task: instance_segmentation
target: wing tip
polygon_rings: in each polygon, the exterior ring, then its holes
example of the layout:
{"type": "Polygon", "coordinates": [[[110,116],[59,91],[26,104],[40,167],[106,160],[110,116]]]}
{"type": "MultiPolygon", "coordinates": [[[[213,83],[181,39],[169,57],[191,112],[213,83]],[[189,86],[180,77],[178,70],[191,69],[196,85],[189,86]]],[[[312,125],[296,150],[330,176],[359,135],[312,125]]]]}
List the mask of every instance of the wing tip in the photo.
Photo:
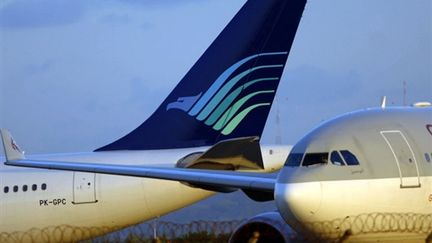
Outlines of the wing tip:
{"type": "Polygon", "coordinates": [[[2,128],[0,131],[2,139],[4,151],[5,156],[7,161],[13,161],[25,159],[24,153],[17,144],[13,138],[10,132],[6,129],[2,128]]]}

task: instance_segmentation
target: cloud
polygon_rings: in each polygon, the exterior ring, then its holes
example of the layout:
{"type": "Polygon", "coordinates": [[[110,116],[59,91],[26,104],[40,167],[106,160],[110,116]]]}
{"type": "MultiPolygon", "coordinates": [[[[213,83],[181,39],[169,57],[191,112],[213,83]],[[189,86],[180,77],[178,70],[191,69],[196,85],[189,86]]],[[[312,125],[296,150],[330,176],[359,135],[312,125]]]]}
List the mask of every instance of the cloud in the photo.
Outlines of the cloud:
{"type": "Polygon", "coordinates": [[[9,29],[32,28],[54,26],[74,23],[80,19],[84,14],[86,5],[85,6],[85,1],[81,0],[72,1],[64,0],[57,0],[53,1],[49,0],[32,0],[28,1],[20,0],[7,2],[0,9],[0,27],[9,29]]]}
{"type": "Polygon", "coordinates": [[[197,0],[181,0],[183,1],[175,0],[113,0],[121,3],[134,4],[144,6],[159,6],[174,5],[183,4],[195,1],[197,0]]]}
{"type": "Polygon", "coordinates": [[[100,18],[101,22],[109,24],[128,24],[130,21],[130,17],[126,14],[121,14],[111,13],[105,15],[100,18]]]}
{"type": "Polygon", "coordinates": [[[51,59],[47,60],[46,60],[40,63],[27,65],[24,68],[24,74],[28,76],[32,76],[48,72],[55,64],[57,60],[51,59]]]}
{"type": "MultiPolygon", "coordinates": [[[[8,1],[0,3],[0,28],[7,29],[14,29],[35,28],[57,26],[70,24],[78,22],[85,14],[89,8],[103,9],[109,6],[116,8],[120,5],[143,7],[164,7],[190,3],[197,0],[185,0],[181,1],[173,0],[114,0],[107,1],[103,0],[76,0],[72,1],[68,0],[16,0],[14,1],[8,1]]],[[[124,24],[130,21],[129,16],[118,14],[107,14],[100,19],[104,22],[119,24],[124,24]]]]}

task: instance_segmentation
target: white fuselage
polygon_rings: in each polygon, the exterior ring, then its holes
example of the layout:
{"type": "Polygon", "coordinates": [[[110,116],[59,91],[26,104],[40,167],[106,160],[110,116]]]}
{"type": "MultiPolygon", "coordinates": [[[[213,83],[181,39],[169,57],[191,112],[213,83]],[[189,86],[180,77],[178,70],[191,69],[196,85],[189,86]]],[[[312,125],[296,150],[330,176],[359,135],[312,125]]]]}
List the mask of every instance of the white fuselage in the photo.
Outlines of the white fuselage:
{"type": "Polygon", "coordinates": [[[341,116],[324,124],[308,134],[294,146],[287,163],[281,171],[275,189],[276,203],[284,219],[299,231],[304,231],[306,235],[312,235],[318,239],[356,240],[362,242],[375,239],[397,241],[419,240],[423,242],[427,239],[432,240],[432,133],[429,129],[432,125],[432,108],[403,108],[373,109],[356,112],[341,116]],[[336,156],[343,150],[346,156],[336,156]],[[295,153],[300,160],[295,160],[295,153]]]}
{"type": "MultiPolygon", "coordinates": [[[[213,194],[213,192],[191,187],[178,182],[150,179],[89,173],[12,167],[0,164],[0,242],[31,236],[32,240],[43,241],[44,237],[63,241],[80,240],[102,234],[160,216],[194,203],[213,194]],[[25,192],[23,187],[28,187],[25,192]],[[34,191],[33,185],[37,186],[34,191]]],[[[33,159],[78,162],[89,162],[94,163],[140,165],[173,168],[178,160],[188,154],[199,151],[206,151],[206,147],[199,148],[164,150],[102,152],[59,155],[29,156],[33,159]]],[[[290,148],[289,146],[275,146],[271,147],[263,146],[262,151],[266,171],[273,171],[279,169],[285,160],[290,148]]]]}
{"type": "Polygon", "coordinates": [[[290,218],[289,222],[294,224],[302,222],[298,232],[306,232],[305,235],[313,235],[319,239],[340,239],[347,235],[353,240],[363,242],[368,239],[384,238],[390,241],[415,239],[423,242],[432,231],[432,176],[421,178],[422,187],[410,188],[400,188],[400,178],[353,180],[307,182],[300,183],[282,184],[277,186],[278,204],[285,204],[278,207],[283,215],[290,218]]]}

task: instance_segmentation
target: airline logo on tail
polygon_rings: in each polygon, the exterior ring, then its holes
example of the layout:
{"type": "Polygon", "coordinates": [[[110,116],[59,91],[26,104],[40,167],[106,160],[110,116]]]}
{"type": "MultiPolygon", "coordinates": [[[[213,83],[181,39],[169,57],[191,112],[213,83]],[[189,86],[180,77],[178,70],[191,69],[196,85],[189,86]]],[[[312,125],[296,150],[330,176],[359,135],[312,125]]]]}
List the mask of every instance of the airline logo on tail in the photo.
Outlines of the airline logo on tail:
{"type": "Polygon", "coordinates": [[[240,96],[242,92],[252,85],[261,82],[273,82],[278,81],[281,77],[268,77],[243,81],[243,78],[256,71],[264,69],[283,68],[285,64],[279,64],[255,66],[240,73],[228,80],[229,77],[244,64],[249,61],[257,58],[261,56],[284,55],[288,55],[288,52],[271,52],[253,55],[243,59],[230,67],[220,75],[206,92],[194,96],[180,97],[174,102],[168,104],[166,110],[175,109],[183,110],[200,121],[225,135],[231,134],[247,115],[254,110],[260,107],[264,107],[272,105],[268,101],[254,104],[247,107],[242,106],[253,97],[258,97],[263,94],[275,93],[275,90],[261,90],[247,93],[246,95],[240,96]],[[242,83],[243,84],[232,90],[235,86],[242,83]]]}
{"type": "Polygon", "coordinates": [[[21,152],[20,148],[18,146],[15,141],[11,138],[10,141],[12,149],[16,151],[21,152]]]}

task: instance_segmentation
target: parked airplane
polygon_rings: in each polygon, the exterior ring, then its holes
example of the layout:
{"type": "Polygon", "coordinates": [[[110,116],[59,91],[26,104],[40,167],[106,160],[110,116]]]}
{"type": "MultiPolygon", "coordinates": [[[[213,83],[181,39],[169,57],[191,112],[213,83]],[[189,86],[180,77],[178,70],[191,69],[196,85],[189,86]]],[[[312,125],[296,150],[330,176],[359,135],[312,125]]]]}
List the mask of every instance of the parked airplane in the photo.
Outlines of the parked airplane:
{"type": "MultiPolygon", "coordinates": [[[[274,171],[281,167],[290,150],[290,146],[260,146],[259,141],[305,6],[305,0],[267,0],[250,0],[242,8],[169,95],[152,116],[130,133],[112,143],[88,153],[41,155],[28,157],[29,161],[52,161],[85,162],[90,166],[101,164],[129,165],[138,168],[145,166],[215,169],[219,170],[274,171]]],[[[231,192],[232,188],[217,188],[205,187],[197,188],[193,185],[159,180],[98,174],[93,171],[75,172],[18,168],[1,164],[0,172],[0,241],[77,241],[98,235],[147,220],[187,206],[215,193],[201,188],[231,192]]],[[[6,130],[2,130],[3,143],[7,162],[11,163],[25,160],[24,154],[6,130]]],[[[259,198],[251,191],[247,191],[249,196],[259,198]]]]}
{"type": "Polygon", "coordinates": [[[283,168],[277,178],[270,178],[238,172],[229,172],[217,173],[205,170],[171,169],[100,164],[90,164],[24,160],[8,161],[8,165],[78,171],[93,171],[100,173],[182,181],[193,185],[221,190],[225,188],[238,188],[273,195],[279,212],[259,216],[247,222],[236,231],[231,238],[231,242],[244,242],[254,235],[265,242],[276,241],[295,242],[299,240],[322,241],[388,241],[392,242],[421,241],[432,242],[432,107],[399,107],[370,109],[349,113],[324,123],[309,133],[293,147],[283,168]]]}
{"type": "MultiPolygon", "coordinates": [[[[108,161],[108,156],[95,162],[78,158],[66,161],[60,158],[46,159],[25,159],[13,139],[6,132],[4,137],[8,158],[7,165],[48,169],[53,173],[57,170],[72,171],[76,174],[83,172],[97,173],[98,178],[107,178],[99,174],[122,175],[109,177],[110,180],[117,181],[116,185],[124,186],[121,181],[133,180],[132,177],[162,179],[183,182],[177,186],[185,192],[187,185],[219,191],[228,191],[238,188],[243,190],[256,199],[269,199],[274,198],[278,211],[255,217],[240,227],[231,238],[233,242],[246,240],[252,237],[264,241],[296,241],[300,240],[321,241],[383,241],[432,240],[432,108],[407,107],[393,108],[369,109],[346,114],[324,123],[309,133],[294,146],[285,164],[277,178],[268,178],[258,174],[224,171],[212,171],[199,169],[151,167],[146,165],[122,165],[115,161],[108,161]]],[[[240,164],[254,165],[260,164],[256,157],[256,140],[252,138],[235,138],[234,136],[215,139],[219,144],[211,148],[196,161],[192,155],[178,164],[190,162],[208,166],[208,158],[217,158],[217,168],[229,157],[230,168],[240,164]],[[252,152],[255,156],[241,152],[246,147],[252,152]],[[227,149],[231,150],[228,155],[224,153],[227,149]]],[[[188,93],[181,96],[178,102],[166,101],[165,106],[167,110],[185,111],[203,121],[209,117],[208,112],[204,112],[206,105],[194,111],[194,108],[205,95],[192,96],[188,93]]],[[[131,197],[132,191],[121,190],[119,198],[111,197],[109,201],[128,206],[136,204],[124,202],[123,198],[140,199],[131,197]]],[[[104,148],[127,149],[124,141],[120,140],[104,148]]],[[[168,200],[173,196],[161,190],[152,195],[168,200]]],[[[161,140],[153,145],[142,143],[149,148],[159,148],[161,140]]],[[[153,199],[141,192],[141,202],[153,199]]],[[[275,3],[294,4],[289,1],[264,1],[275,3]]],[[[120,215],[117,211],[117,215],[109,214],[110,220],[119,220],[114,217],[120,215]]],[[[252,134],[243,134],[238,137],[247,137],[252,134]]],[[[92,214],[93,221],[99,215],[92,214]]],[[[121,210],[111,206],[110,210],[121,210]]],[[[205,103],[210,104],[214,98],[205,103]]]]}

